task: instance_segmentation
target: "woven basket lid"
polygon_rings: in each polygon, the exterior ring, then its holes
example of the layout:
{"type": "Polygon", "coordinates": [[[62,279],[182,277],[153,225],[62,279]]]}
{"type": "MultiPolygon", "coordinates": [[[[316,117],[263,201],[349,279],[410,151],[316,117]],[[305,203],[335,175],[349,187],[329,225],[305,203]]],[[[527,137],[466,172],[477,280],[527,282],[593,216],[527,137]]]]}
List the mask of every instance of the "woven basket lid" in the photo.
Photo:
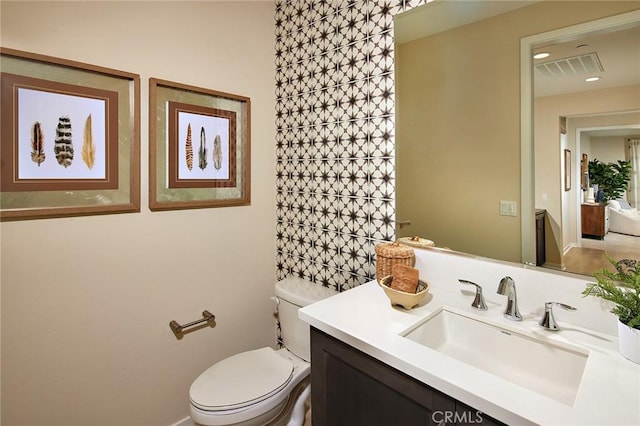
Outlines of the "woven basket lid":
{"type": "Polygon", "coordinates": [[[412,248],[398,243],[399,242],[392,242],[386,243],[378,244],[375,249],[377,255],[389,258],[410,258],[414,257],[414,252],[412,248]]]}

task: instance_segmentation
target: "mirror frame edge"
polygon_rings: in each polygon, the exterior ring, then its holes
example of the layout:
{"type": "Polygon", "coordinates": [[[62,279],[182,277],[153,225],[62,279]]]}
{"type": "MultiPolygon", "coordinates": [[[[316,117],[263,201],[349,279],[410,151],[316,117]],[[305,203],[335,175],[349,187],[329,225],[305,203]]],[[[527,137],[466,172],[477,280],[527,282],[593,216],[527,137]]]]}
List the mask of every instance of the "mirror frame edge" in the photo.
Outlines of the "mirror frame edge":
{"type": "Polygon", "coordinates": [[[535,223],[534,219],[535,199],[535,180],[534,176],[535,164],[535,156],[533,140],[533,77],[531,51],[532,44],[531,37],[521,38],[520,58],[521,76],[521,246],[521,262],[527,265],[536,265],[535,250],[535,223]]]}
{"type": "Polygon", "coordinates": [[[561,38],[581,36],[587,33],[599,31],[612,27],[617,27],[636,24],[640,23],[640,9],[554,30],[521,38],[520,56],[521,86],[521,227],[522,261],[525,265],[536,265],[535,251],[535,223],[534,219],[535,201],[535,180],[534,176],[535,164],[533,112],[533,67],[531,55],[533,47],[542,43],[554,42],[561,38]]]}

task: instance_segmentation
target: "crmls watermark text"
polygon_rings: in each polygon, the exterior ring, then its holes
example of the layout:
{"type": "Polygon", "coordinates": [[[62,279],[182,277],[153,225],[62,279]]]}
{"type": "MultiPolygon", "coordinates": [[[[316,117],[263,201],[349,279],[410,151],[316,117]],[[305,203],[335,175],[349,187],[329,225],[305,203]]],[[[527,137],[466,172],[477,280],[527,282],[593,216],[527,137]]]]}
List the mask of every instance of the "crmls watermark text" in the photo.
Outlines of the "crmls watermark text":
{"type": "Polygon", "coordinates": [[[431,416],[432,420],[440,426],[450,424],[454,425],[459,423],[470,424],[479,424],[483,423],[482,412],[478,411],[434,411],[431,416]]]}

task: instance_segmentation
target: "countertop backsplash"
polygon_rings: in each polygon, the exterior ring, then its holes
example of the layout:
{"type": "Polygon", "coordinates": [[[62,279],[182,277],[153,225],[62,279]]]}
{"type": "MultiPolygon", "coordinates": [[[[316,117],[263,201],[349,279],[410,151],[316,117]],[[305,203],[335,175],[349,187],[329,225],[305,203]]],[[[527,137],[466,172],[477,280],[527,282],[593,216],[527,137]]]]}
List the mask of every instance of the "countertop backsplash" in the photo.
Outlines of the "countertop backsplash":
{"type": "Polygon", "coordinates": [[[569,312],[558,309],[554,310],[556,319],[611,335],[617,335],[617,318],[609,312],[612,305],[596,297],[583,297],[582,293],[587,283],[596,280],[586,276],[576,275],[542,268],[492,260],[463,254],[455,255],[445,249],[416,249],[416,268],[420,270],[420,278],[429,282],[430,286],[454,292],[463,292],[469,295],[469,304],[473,301],[474,288],[460,284],[457,280],[462,279],[471,281],[482,286],[484,296],[490,307],[495,305],[506,306],[506,297],[496,293],[499,282],[504,276],[509,276],[515,280],[518,306],[522,315],[543,316],[545,302],[560,302],[576,307],[576,311],[569,312]]]}

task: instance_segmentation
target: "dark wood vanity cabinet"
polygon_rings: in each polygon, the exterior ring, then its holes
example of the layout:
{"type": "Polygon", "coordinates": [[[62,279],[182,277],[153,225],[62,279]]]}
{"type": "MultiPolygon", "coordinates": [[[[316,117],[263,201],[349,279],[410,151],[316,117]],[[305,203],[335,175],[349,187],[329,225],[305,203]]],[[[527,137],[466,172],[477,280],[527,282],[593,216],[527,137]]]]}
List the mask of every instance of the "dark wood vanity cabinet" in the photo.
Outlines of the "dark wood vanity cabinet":
{"type": "Polygon", "coordinates": [[[313,426],[388,426],[465,425],[496,425],[503,424],[430,387],[354,348],[312,327],[311,332],[311,342],[312,422],[313,426]]]}

